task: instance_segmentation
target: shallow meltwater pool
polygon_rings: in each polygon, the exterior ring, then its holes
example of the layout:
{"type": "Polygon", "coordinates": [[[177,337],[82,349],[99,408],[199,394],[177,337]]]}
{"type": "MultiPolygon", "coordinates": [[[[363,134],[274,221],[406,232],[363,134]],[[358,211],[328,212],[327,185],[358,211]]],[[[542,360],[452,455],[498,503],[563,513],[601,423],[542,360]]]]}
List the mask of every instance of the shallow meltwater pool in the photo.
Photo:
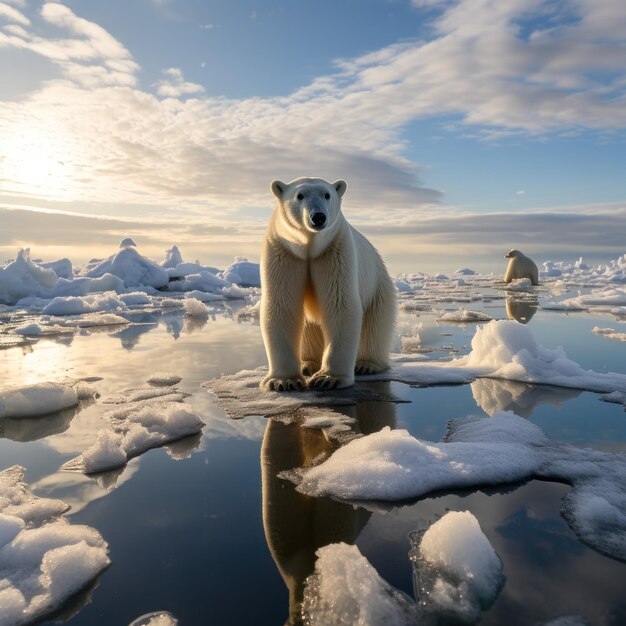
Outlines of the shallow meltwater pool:
{"type": "MultiPolygon", "coordinates": [[[[415,532],[424,532],[450,511],[471,511],[501,562],[503,576],[492,597],[471,620],[486,624],[543,624],[564,616],[579,616],[583,623],[611,625],[626,623],[626,564],[583,543],[561,511],[571,487],[562,481],[544,479],[463,490],[448,489],[403,502],[348,502],[302,494],[283,472],[315,466],[346,442],[331,438],[326,431],[303,426],[301,418],[274,420],[255,415],[232,420],[202,383],[220,376],[255,369],[266,362],[258,324],[239,320],[232,308],[217,306],[208,320],[189,317],[180,309],[133,313],[133,326],[56,335],[0,351],[0,374],[4,385],[83,379],[98,393],[77,406],[49,416],[0,419],[0,471],[18,464],[25,468],[24,481],[35,495],[69,503],[68,521],[96,528],[108,545],[111,564],[96,580],[43,623],[67,622],[75,626],[127,625],[142,614],[163,610],[175,615],[181,625],[299,624],[302,598],[319,612],[309,623],[324,623],[324,610],[305,588],[305,581],[315,570],[318,551],[328,544],[354,544],[382,582],[367,586],[362,571],[334,566],[335,586],[358,588],[339,608],[372,623],[387,597],[393,597],[403,624],[420,615],[420,577],[414,551],[415,532]],[[63,464],[85,451],[109,423],[107,413],[132,391],[147,388],[146,380],[156,373],[173,373],[182,379],[174,387],[205,423],[202,432],[145,452],[123,467],[94,475],[59,470],[63,464]]],[[[448,434],[448,420],[471,416],[497,420],[501,411],[509,411],[539,427],[549,438],[573,448],[591,448],[598,454],[624,455],[626,451],[626,416],[622,403],[600,401],[600,393],[481,377],[468,384],[418,387],[395,381],[361,382],[375,397],[334,409],[351,420],[350,432],[365,435],[386,429],[406,429],[415,438],[438,443],[448,434]]],[[[535,310],[525,322],[539,344],[549,349],[562,345],[569,359],[597,373],[626,372],[625,344],[591,331],[596,327],[624,328],[624,323],[610,314],[535,310]]],[[[441,313],[404,307],[399,319],[395,351],[418,349],[424,359],[447,359],[468,353],[476,324],[437,321],[441,313]]],[[[497,319],[507,319],[505,300],[494,298],[462,305],[497,319]]],[[[317,589],[324,590],[324,577],[318,574],[317,589]]],[[[309,418],[315,418],[316,408],[308,407],[309,418]]]]}

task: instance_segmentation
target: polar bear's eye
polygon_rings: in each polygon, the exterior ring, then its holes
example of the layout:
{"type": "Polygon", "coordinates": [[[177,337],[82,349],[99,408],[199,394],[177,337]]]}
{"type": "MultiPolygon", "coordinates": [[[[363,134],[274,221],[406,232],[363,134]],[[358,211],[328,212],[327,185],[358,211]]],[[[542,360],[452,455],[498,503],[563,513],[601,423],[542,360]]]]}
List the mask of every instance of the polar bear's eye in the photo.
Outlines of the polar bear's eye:
{"type": "Polygon", "coordinates": [[[304,196],[302,193],[298,193],[297,195],[297,199],[300,200],[301,200],[305,197],[304,196]]]}
{"type": "Polygon", "coordinates": [[[330,194],[327,192],[325,195],[325,199],[329,200],[330,198],[330,194]]]}

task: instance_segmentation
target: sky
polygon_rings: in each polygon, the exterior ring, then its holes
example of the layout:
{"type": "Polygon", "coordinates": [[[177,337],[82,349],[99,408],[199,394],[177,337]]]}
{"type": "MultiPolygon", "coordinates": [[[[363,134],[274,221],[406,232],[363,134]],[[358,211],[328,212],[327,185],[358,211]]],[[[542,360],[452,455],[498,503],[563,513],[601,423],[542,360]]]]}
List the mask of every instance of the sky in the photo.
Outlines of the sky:
{"type": "Polygon", "coordinates": [[[142,253],[161,260],[167,247],[177,243],[185,259],[225,267],[237,254],[258,262],[263,233],[274,205],[269,182],[307,176],[348,180],[342,211],[379,249],[392,272],[451,272],[460,266],[499,273],[507,267],[503,255],[514,246],[538,261],[586,259],[598,263],[626,253],[626,4],[621,0],[233,0],[76,0],[64,3],[29,0],[0,0],[0,260],[14,257],[19,247],[30,247],[32,258],[70,258],[76,263],[113,254],[121,237],[132,236],[142,253]]]}

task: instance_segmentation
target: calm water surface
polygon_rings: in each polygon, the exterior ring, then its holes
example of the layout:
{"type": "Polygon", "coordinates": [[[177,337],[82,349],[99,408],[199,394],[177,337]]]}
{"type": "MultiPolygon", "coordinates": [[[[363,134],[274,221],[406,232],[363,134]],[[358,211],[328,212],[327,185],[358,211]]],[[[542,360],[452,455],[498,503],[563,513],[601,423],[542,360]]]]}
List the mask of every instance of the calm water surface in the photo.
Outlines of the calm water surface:
{"type": "MultiPolygon", "coordinates": [[[[29,350],[14,348],[0,352],[0,372],[4,385],[98,375],[101,400],[141,386],[153,372],[173,371],[184,378],[178,387],[192,395],[187,399],[208,423],[202,434],[137,457],[123,470],[93,478],[58,471],[59,466],[89,446],[104,423],[102,402],[42,419],[0,421],[0,470],[18,463],[26,468],[26,479],[37,495],[61,498],[72,505],[69,520],[97,528],[109,544],[112,564],[91,589],[69,604],[59,618],[77,626],[124,626],[141,614],[160,609],[176,614],[182,625],[283,625],[294,611],[306,576],[312,571],[316,548],[337,541],[353,542],[388,582],[412,596],[408,533],[427,526],[449,510],[470,510],[504,562],[506,583],[496,603],[482,618],[484,624],[537,624],[565,614],[581,614],[593,624],[626,624],[626,564],[602,556],[580,543],[559,514],[560,499],[570,488],[566,485],[536,481],[500,489],[448,494],[374,512],[323,499],[312,499],[297,493],[291,484],[277,478],[276,473],[308,462],[329,446],[322,433],[255,417],[230,421],[200,384],[209,378],[259,366],[266,360],[258,325],[237,322],[221,311],[205,323],[186,319],[179,310],[161,314],[135,314],[140,326],[36,342],[29,350]]],[[[450,418],[510,410],[538,424],[549,436],[578,445],[614,451],[626,451],[626,417],[623,406],[601,402],[596,394],[503,381],[481,380],[470,385],[415,388],[391,382],[391,391],[406,403],[395,404],[366,402],[341,410],[357,418],[364,434],[388,426],[407,429],[417,437],[439,441],[450,418]]],[[[529,323],[534,335],[546,347],[564,346],[570,358],[595,371],[624,371],[624,345],[590,333],[593,326],[625,327],[611,316],[537,312],[529,323]]],[[[401,315],[401,330],[422,323],[420,335],[436,357],[467,352],[475,326],[438,325],[431,313],[401,315]]],[[[499,318],[506,317],[503,300],[469,305],[499,318]]]]}

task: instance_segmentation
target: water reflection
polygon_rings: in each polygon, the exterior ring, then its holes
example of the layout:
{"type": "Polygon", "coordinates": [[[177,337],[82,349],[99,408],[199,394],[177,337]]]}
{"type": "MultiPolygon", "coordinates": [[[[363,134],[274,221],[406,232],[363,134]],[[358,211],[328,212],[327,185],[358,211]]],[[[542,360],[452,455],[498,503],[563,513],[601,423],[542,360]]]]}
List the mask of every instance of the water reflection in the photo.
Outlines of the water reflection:
{"type": "MultiPolygon", "coordinates": [[[[318,463],[320,458],[328,455],[335,450],[338,444],[329,442],[323,431],[305,428],[296,423],[286,425],[270,419],[266,428],[261,450],[263,521],[266,540],[272,556],[289,592],[289,617],[287,624],[294,626],[302,624],[300,612],[305,580],[314,570],[317,549],[331,543],[343,542],[353,544],[367,522],[371,514],[365,510],[324,498],[313,498],[297,492],[293,484],[278,477],[279,472],[318,463]]],[[[365,435],[387,426],[395,427],[395,404],[367,401],[340,411],[357,420],[355,428],[365,435]]]]}
{"type": "Polygon", "coordinates": [[[29,418],[6,418],[0,419],[0,438],[3,438],[18,442],[28,442],[65,432],[69,428],[72,421],[79,409],[78,407],[73,407],[69,409],[51,414],[29,418]]]}
{"type": "Polygon", "coordinates": [[[538,310],[538,301],[536,298],[528,300],[529,299],[513,299],[507,298],[505,302],[506,312],[507,318],[510,320],[515,320],[526,325],[529,322],[538,310]]]}
{"type": "Polygon", "coordinates": [[[580,395],[580,390],[544,385],[534,385],[514,381],[482,378],[471,383],[472,394],[476,403],[486,414],[493,416],[496,412],[509,410],[522,417],[529,418],[537,406],[543,404],[550,404],[558,408],[565,402],[580,395]]]}

